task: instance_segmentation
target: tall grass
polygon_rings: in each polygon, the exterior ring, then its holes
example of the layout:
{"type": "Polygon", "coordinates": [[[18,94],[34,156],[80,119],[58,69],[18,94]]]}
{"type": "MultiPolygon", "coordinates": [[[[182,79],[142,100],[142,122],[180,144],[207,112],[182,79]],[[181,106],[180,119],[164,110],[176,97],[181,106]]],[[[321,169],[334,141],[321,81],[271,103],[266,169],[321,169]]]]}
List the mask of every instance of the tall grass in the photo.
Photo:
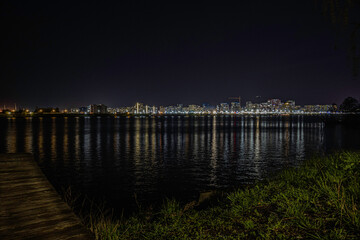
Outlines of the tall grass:
{"type": "Polygon", "coordinates": [[[311,159],[298,168],[293,168],[285,170],[275,178],[226,194],[213,204],[205,208],[197,209],[193,204],[182,206],[175,200],[165,200],[162,208],[158,211],[142,211],[129,218],[113,219],[102,211],[90,212],[87,216],[83,216],[84,221],[98,239],[360,239],[360,155],[356,153],[339,153],[324,157],[311,159]]]}

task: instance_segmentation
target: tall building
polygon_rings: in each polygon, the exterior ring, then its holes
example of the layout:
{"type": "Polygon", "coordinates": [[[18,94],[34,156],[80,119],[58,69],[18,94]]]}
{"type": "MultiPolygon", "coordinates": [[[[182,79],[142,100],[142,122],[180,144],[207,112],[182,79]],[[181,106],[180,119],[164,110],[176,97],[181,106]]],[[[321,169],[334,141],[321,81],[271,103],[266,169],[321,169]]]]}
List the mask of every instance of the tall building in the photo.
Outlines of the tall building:
{"type": "Polygon", "coordinates": [[[292,107],[296,106],[295,105],[295,101],[293,100],[289,100],[285,103],[292,107]]]}
{"type": "Polygon", "coordinates": [[[202,111],[202,107],[198,105],[192,104],[194,105],[189,105],[188,107],[188,111],[191,112],[201,112],[202,111]]]}
{"type": "Polygon", "coordinates": [[[294,110],[295,106],[295,101],[291,100],[289,100],[285,102],[286,103],[282,105],[282,110],[286,111],[286,112],[294,110]]]}
{"type": "Polygon", "coordinates": [[[206,103],[205,102],[202,106],[204,112],[209,113],[213,113],[216,109],[216,107],[212,105],[206,103]]]}
{"type": "Polygon", "coordinates": [[[88,106],[88,113],[93,114],[104,114],[108,113],[107,108],[108,107],[103,104],[92,104],[88,106]]]}
{"type": "Polygon", "coordinates": [[[165,113],[165,107],[164,106],[160,106],[159,109],[159,113],[161,114],[165,113]]]}
{"type": "Polygon", "coordinates": [[[241,107],[240,102],[231,102],[231,112],[235,112],[233,113],[239,112],[241,111],[241,107]]]}
{"type": "Polygon", "coordinates": [[[280,105],[281,104],[281,100],[279,99],[269,99],[267,102],[273,105],[280,105]]]}
{"type": "Polygon", "coordinates": [[[169,106],[165,107],[165,112],[163,113],[170,114],[174,114],[176,111],[176,107],[171,105],[172,106],[169,106]]]}
{"type": "Polygon", "coordinates": [[[221,104],[217,105],[217,111],[220,113],[229,113],[230,110],[229,105],[228,103],[219,103],[221,104]]]}
{"type": "Polygon", "coordinates": [[[88,108],[86,107],[79,107],[78,111],[79,109],[79,113],[84,114],[84,113],[88,113],[88,108]]]}
{"type": "Polygon", "coordinates": [[[247,101],[246,104],[246,109],[249,110],[252,108],[252,102],[251,101],[247,101]]]}
{"type": "Polygon", "coordinates": [[[139,102],[137,102],[134,107],[134,114],[144,114],[145,112],[144,104],[139,102]]]}
{"type": "Polygon", "coordinates": [[[177,103],[176,108],[177,113],[182,113],[183,111],[183,104],[178,104],[177,103]]]}
{"type": "Polygon", "coordinates": [[[156,106],[152,106],[152,114],[157,114],[157,107],[156,106]]]}

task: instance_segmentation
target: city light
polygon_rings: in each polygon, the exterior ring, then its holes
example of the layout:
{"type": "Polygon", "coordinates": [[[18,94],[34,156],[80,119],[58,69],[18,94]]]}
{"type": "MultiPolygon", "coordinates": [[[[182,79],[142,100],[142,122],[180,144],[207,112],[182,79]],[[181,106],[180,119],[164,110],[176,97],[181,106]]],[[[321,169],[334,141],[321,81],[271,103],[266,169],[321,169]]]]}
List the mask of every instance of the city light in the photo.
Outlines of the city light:
{"type": "Polygon", "coordinates": [[[291,114],[296,115],[331,114],[341,114],[336,105],[303,105],[305,106],[296,105],[294,100],[281,101],[280,99],[270,99],[265,102],[256,102],[246,101],[245,106],[241,106],[240,102],[223,102],[216,105],[204,104],[200,105],[196,104],[188,104],[190,105],[179,104],[167,106],[162,106],[148,105],[144,103],[137,102],[133,106],[117,107],[109,107],[103,104],[93,104],[86,106],[60,110],[56,107],[38,108],[33,111],[26,109],[16,111],[14,110],[3,110],[2,113],[13,114],[17,115],[22,114],[39,114],[43,115],[50,114],[57,114],[61,113],[69,115],[73,114],[78,115],[100,115],[104,114],[121,115],[194,115],[245,115],[249,114],[264,115],[287,115],[291,114]]]}

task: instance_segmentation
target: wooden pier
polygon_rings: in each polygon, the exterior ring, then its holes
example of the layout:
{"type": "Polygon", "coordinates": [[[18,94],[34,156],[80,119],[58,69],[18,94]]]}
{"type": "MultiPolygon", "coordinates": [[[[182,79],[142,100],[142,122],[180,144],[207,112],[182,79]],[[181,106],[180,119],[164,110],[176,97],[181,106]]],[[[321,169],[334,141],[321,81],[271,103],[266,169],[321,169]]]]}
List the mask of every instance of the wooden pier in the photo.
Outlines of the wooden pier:
{"type": "Polygon", "coordinates": [[[48,181],[34,160],[32,154],[0,154],[0,239],[9,240],[14,239],[94,239],[93,235],[83,226],[78,218],[72,211],[66,203],[64,203],[53,187],[48,181]]]}

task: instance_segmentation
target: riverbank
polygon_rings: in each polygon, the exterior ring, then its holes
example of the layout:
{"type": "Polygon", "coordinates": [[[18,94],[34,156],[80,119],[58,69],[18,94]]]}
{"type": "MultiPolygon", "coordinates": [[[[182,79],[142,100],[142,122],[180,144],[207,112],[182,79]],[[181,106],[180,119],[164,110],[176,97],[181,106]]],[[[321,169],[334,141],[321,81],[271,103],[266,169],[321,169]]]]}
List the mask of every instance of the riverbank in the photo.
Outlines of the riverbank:
{"type": "Polygon", "coordinates": [[[83,220],[92,232],[100,239],[217,239],[221,238],[238,239],[260,238],[267,239],[360,239],[360,153],[341,153],[321,158],[312,159],[304,163],[301,167],[285,170],[277,177],[265,182],[261,182],[249,187],[225,194],[206,206],[198,206],[194,203],[190,203],[184,206],[173,200],[166,200],[163,207],[159,210],[145,209],[129,218],[113,219],[103,211],[92,211],[91,215],[82,215],[83,220]]]}
{"type": "Polygon", "coordinates": [[[146,114],[122,113],[113,113],[95,114],[73,113],[15,113],[11,112],[3,113],[0,112],[0,118],[36,118],[59,117],[80,118],[103,117],[116,117],[114,118],[123,117],[140,117],[144,118],[151,117],[149,118],[156,117],[202,117],[225,116],[312,116],[335,117],[348,117],[359,116],[359,113],[333,112],[301,112],[303,113],[295,112],[252,112],[230,113],[168,113],[146,114]]]}

